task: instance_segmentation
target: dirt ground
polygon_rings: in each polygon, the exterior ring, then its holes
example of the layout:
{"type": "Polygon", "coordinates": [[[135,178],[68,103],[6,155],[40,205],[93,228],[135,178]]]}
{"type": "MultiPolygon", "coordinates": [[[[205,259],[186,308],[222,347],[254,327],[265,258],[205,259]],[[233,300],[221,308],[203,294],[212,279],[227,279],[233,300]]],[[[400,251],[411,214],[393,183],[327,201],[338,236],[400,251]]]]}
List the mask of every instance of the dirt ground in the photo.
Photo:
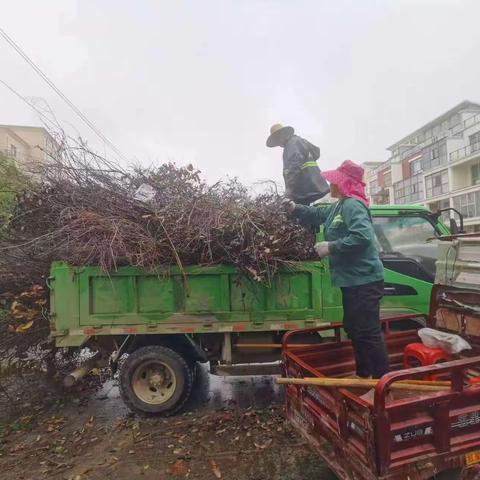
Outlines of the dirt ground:
{"type": "Polygon", "coordinates": [[[42,375],[27,375],[13,383],[2,384],[0,390],[0,476],[4,480],[42,480],[153,479],[157,480],[181,478],[200,479],[272,480],[331,480],[335,478],[284,419],[282,390],[274,383],[271,377],[232,377],[224,379],[211,376],[202,368],[197,376],[193,397],[181,415],[168,418],[142,418],[132,414],[123,406],[114,381],[98,377],[91,378],[72,391],[66,392],[54,381],[46,381],[42,375]]]}

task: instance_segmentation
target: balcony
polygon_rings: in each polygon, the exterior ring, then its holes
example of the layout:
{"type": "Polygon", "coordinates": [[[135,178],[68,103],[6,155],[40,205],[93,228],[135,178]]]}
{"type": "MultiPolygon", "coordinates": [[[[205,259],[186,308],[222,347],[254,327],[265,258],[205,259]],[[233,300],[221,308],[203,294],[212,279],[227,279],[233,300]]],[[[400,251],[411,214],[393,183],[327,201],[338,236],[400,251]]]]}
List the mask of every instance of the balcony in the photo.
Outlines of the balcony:
{"type": "Polygon", "coordinates": [[[399,159],[401,161],[416,154],[421,152],[425,148],[443,139],[457,137],[455,136],[461,135],[464,130],[480,123],[480,113],[478,113],[454,125],[448,129],[442,131],[436,136],[430,137],[415,145],[413,145],[409,148],[405,150],[400,154],[399,159]]]}
{"type": "Polygon", "coordinates": [[[478,113],[471,117],[470,117],[463,122],[463,126],[464,128],[468,128],[478,123],[480,123],[480,113],[478,113]]]}
{"type": "Polygon", "coordinates": [[[478,143],[471,144],[456,150],[450,153],[449,158],[449,162],[455,162],[460,160],[465,159],[474,155],[480,155],[480,142],[476,142],[478,143]]]}

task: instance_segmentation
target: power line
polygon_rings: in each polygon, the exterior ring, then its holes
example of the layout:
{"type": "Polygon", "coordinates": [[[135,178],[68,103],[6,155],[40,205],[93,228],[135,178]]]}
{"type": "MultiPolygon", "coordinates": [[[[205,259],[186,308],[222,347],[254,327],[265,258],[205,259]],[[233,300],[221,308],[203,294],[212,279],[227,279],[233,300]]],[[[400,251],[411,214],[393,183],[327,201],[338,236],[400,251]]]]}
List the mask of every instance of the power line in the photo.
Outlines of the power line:
{"type": "Polygon", "coordinates": [[[96,127],[83,113],[47,76],[8,34],[0,27],[0,34],[5,40],[35,71],[71,108],[94,132],[101,139],[121,158],[125,161],[129,161],[127,157],[96,127]]]}

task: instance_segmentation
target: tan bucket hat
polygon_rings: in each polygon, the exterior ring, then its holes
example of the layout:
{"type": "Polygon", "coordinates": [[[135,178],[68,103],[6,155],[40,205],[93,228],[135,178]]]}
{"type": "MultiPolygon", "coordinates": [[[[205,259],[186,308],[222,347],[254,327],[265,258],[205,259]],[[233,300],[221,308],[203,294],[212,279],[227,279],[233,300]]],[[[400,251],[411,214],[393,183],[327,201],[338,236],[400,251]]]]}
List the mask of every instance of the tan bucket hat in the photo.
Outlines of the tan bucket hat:
{"type": "Polygon", "coordinates": [[[294,129],[290,126],[284,126],[281,124],[276,124],[271,127],[270,131],[270,135],[266,142],[267,147],[273,147],[280,146],[280,141],[285,135],[289,137],[294,134],[294,129]]]}

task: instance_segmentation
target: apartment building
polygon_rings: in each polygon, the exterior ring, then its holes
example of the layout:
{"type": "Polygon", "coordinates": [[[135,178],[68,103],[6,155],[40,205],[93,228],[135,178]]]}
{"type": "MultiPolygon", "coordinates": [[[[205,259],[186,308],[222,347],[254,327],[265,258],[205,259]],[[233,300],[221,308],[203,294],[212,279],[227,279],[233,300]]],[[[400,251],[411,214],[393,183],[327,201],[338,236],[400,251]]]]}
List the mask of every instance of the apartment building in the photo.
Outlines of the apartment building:
{"type": "Polygon", "coordinates": [[[376,172],[379,167],[386,162],[374,161],[370,162],[365,162],[361,165],[364,169],[364,181],[366,185],[366,191],[367,197],[372,198],[372,195],[375,195],[377,199],[377,203],[379,203],[378,193],[379,191],[378,186],[378,182],[373,181],[378,177],[376,172]]]}
{"type": "Polygon", "coordinates": [[[15,160],[19,166],[27,170],[34,170],[35,166],[42,162],[46,161],[48,156],[46,152],[51,152],[55,145],[55,141],[44,127],[39,127],[12,125],[0,125],[0,154],[15,160]]]}
{"type": "Polygon", "coordinates": [[[412,132],[389,147],[390,159],[369,170],[366,174],[366,181],[371,202],[375,204],[424,204],[434,211],[453,206],[464,215],[466,231],[480,231],[480,104],[464,101],[430,122],[412,132]]]}

